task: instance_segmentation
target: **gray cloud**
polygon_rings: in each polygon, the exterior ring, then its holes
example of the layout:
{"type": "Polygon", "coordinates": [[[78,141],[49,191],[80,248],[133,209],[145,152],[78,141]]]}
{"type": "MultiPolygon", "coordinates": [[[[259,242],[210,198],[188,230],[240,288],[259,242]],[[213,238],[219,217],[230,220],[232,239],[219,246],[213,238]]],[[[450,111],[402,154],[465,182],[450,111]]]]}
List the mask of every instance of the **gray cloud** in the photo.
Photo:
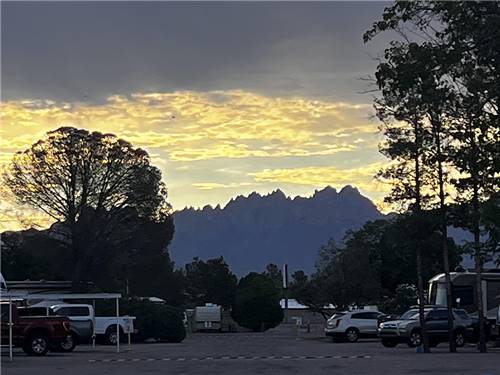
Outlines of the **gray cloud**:
{"type": "Polygon", "coordinates": [[[188,3],[146,2],[109,3],[86,2],[19,3],[2,3],[2,90],[4,99],[35,98],[46,98],[69,101],[98,101],[112,94],[137,91],[218,90],[239,88],[274,95],[297,95],[329,97],[336,100],[367,101],[367,97],[356,94],[365,86],[357,78],[373,71],[375,64],[368,55],[382,49],[380,41],[367,47],[362,44],[361,35],[380,15],[385,4],[381,2],[279,3],[188,3]]]}

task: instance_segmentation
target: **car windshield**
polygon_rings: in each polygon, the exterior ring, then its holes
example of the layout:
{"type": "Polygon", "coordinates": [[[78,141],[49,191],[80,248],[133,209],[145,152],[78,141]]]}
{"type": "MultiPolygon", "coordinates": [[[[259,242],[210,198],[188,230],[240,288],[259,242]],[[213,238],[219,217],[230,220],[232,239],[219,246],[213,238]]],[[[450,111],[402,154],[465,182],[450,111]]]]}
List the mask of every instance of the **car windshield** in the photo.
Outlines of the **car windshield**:
{"type": "Polygon", "coordinates": [[[416,320],[418,317],[418,310],[410,310],[406,312],[400,317],[400,320],[416,320]]]}

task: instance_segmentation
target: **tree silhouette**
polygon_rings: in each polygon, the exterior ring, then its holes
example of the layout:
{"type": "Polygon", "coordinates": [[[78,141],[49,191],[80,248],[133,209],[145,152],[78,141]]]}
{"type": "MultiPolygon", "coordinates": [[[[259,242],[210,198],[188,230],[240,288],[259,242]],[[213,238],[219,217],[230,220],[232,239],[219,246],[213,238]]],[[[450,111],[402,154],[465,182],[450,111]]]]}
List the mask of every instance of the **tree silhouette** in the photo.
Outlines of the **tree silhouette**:
{"type": "Polygon", "coordinates": [[[71,127],[62,127],[49,133],[25,151],[16,153],[3,176],[5,183],[13,193],[20,204],[28,205],[42,211],[63,225],[64,229],[60,231],[60,239],[71,249],[72,263],[72,277],[75,284],[87,278],[85,267],[86,258],[90,252],[95,252],[103,242],[114,243],[128,240],[133,231],[127,231],[127,224],[131,218],[138,217],[160,222],[169,219],[171,208],[167,201],[167,193],[165,185],[161,180],[161,171],[150,164],[148,153],[111,134],[104,134],[71,127]]]}

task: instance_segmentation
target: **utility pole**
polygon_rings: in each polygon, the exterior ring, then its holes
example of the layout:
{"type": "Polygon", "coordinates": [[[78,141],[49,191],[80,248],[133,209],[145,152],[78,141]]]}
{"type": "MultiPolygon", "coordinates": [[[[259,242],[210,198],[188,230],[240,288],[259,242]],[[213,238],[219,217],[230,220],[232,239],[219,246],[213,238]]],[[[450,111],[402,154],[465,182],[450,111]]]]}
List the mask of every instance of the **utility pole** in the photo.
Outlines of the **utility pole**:
{"type": "Polygon", "coordinates": [[[283,274],[282,272],[283,280],[283,296],[285,301],[284,318],[285,323],[288,323],[288,265],[285,263],[283,266],[283,274]]]}

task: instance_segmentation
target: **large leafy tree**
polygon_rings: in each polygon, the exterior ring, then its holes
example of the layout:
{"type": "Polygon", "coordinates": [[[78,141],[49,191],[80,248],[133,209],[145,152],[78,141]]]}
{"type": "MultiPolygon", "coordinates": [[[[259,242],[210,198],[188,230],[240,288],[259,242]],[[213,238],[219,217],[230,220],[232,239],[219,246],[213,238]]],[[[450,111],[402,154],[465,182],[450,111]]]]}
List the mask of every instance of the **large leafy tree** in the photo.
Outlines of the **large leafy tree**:
{"type": "Polygon", "coordinates": [[[237,277],[230,269],[223,257],[219,257],[205,261],[195,257],[192,262],[185,265],[184,276],[185,274],[185,288],[188,304],[192,306],[203,305],[206,303],[213,303],[218,304],[226,308],[230,307],[233,302],[237,283],[237,277]]]}
{"type": "Polygon", "coordinates": [[[76,283],[87,278],[86,260],[91,253],[98,252],[103,243],[116,245],[130,239],[133,233],[132,219],[137,217],[159,222],[170,220],[171,208],[167,201],[167,193],[165,185],[162,181],[159,169],[151,165],[147,152],[111,134],[104,134],[71,127],[62,127],[49,133],[43,138],[24,151],[16,153],[3,176],[5,184],[9,187],[19,203],[42,211],[65,226],[59,237],[71,250],[71,261],[72,279],[76,283]]]}
{"type": "Polygon", "coordinates": [[[275,327],[283,320],[284,314],[280,305],[280,291],[275,286],[270,278],[264,275],[252,272],[239,281],[232,310],[232,317],[238,324],[246,328],[252,329],[254,331],[260,331],[275,327]]]}

